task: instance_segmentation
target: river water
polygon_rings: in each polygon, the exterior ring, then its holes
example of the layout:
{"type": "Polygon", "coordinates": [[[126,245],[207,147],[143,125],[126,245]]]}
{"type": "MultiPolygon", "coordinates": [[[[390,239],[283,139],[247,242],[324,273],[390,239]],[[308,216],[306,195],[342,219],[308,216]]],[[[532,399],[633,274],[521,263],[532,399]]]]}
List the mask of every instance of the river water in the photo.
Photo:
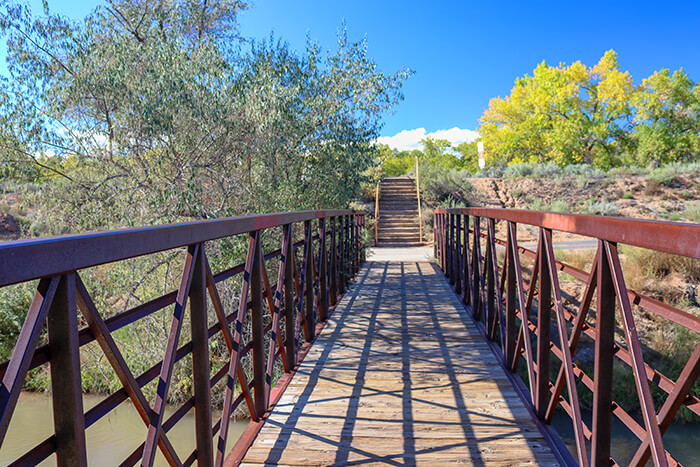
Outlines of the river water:
{"type": "MultiPolygon", "coordinates": [[[[109,466],[118,464],[146,439],[146,428],[132,404],[127,401],[85,431],[89,464],[97,466],[109,466]]],[[[6,465],[23,454],[53,433],[52,404],[50,395],[22,392],[7,435],[0,451],[0,465],[6,465]]],[[[700,465],[700,424],[677,424],[671,426],[663,437],[666,449],[683,465],[692,466],[700,465]]],[[[628,465],[639,444],[636,438],[623,424],[613,417],[613,432],[612,455],[620,465],[628,465]]],[[[195,448],[194,429],[194,415],[192,411],[169,431],[168,436],[182,460],[195,448]]],[[[571,420],[564,414],[556,413],[553,424],[575,456],[575,447],[571,420]]],[[[227,448],[229,451],[247,425],[248,421],[237,421],[230,424],[227,448]]],[[[88,409],[98,403],[103,397],[84,395],[84,406],[88,409]]],[[[157,451],[156,465],[167,465],[161,453],[157,451]]],[[[53,455],[40,465],[45,466],[56,465],[53,455]]],[[[583,413],[584,418],[590,424],[590,413],[583,413]]],[[[167,408],[166,414],[171,414],[175,408],[167,408]]]]}
{"type": "MultiPolygon", "coordinates": [[[[663,436],[664,446],[669,453],[684,466],[700,466],[700,424],[672,424],[663,436]]],[[[619,465],[628,465],[640,444],[636,436],[628,430],[623,423],[613,416],[612,428],[613,438],[611,446],[611,455],[619,465]]],[[[576,449],[571,419],[566,414],[557,412],[553,421],[553,425],[571,452],[576,458],[576,449]]],[[[585,412],[581,415],[590,427],[591,414],[585,412]]],[[[651,461],[646,465],[653,465],[651,461]]]]}
{"type": "MultiPolygon", "coordinates": [[[[131,403],[127,400],[109,414],[86,430],[87,451],[90,466],[106,466],[117,465],[145,440],[147,428],[131,403]]],[[[13,460],[24,454],[30,449],[53,434],[52,400],[49,394],[23,392],[20,397],[6,437],[0,449],[0,465],[7,465],[13,460]]],[[[194,421],[194,411],[192,410],[175,425],[167,434],[180,458],[184,460],[195,448],[194,421]]],[[[231,449],[247,425],[248,421],[237,421],[230,424],[227,442],[227,450],[231,449]]],[[[86,410],[95,405],[104,398],[98,396],[84,395],[83,402],[86,410]]],[[[157,452],[156,465],[168,465],[159,450],[157,452]]],[[[56,465],[54,454],[40,465],[49,466],[56,465]]],[[[167,408],[166,416],[174,412],[175,408],[167,408]]]]}

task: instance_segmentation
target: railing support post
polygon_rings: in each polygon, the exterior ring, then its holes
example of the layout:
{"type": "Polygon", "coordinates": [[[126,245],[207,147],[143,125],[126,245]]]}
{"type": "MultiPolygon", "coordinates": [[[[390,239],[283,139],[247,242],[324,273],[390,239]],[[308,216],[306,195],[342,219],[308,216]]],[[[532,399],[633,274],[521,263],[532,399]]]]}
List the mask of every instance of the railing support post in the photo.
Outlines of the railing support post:
{"type": "Polygon", "coordinates": [[[462,221],[461,223],[462,215],[458,214],[455,217],[455,262],[454,274],[455,278],[455,291],[458,295],[462,295],[462,258],[463,258],[461,242],[462,231],[461,229],[462,221]]]}
{"type": "Polygon", "coordinates": [[[267,385],[266,378],[264,338],[263,296],[263,289],[262,268],[265,267],[262,255],[260,232],[254,232],[255,240],[254,253],[250,282],[251,323],[253,344],[252,349],[253,353],[252,357],[254,384],[254,399],[257,416],[262,417],[267,409],[266,399],[266,389],[267,385]]]}
{"type": "Polygon", "coordinates": [[[480,258],[481,254],[480,249],[480,217],[474,215],[473,220],[473,230],[472,267],[472,288],[473,292],[472,301],[472,312],[476,320],[482,320],[482,310],[483,306],[482,301],[481,277],[480,264],[480,258]]]}
{"type": "Polygon", "coordinates": [[[190,289],[190,309],[192,348],[192,372],[195,401],[195,422],[197,453],[197,460],[199,465],[213,465],[214,461],[213,454],[211,403],[210,375],[207,312],[206,279],[206,269],[204,261],[204,245],[201,243],[196,259],[190,289]]]}
{"type": "Polygon", "coordinates": [[[307,339],[310,343],[313,340],[315,332],[314,305],[314,284],[315,280],[313,262],[313,233],[311,221],[305,221],[305,234],[304,257],[303,268],[304,266],[304,282],[303,287],[300,293],[304,295],[304,318],[307,339]]]}
{"type": "Polygon", "coordinates": [[[319,283],[319,291],[320,295],[319,300],[319,321],[326,321],[329,307],[329,293],[327,285],[327,252],[326,254],[327,244],[326,226],[325,217],[319,220],[320,241],[319,242],[319,265],[318,269],[319,283]]]}
{"type": "Polygon", "coordinates": [[[296,329],[294,307],[295,293],[294,272],[296,268],[296,261],[294,251],[293,223],[283,226],[284,232],[284,243],[286,246],[284,253],[285,266],[284,281],[284,307],[285,329],[287,361],[290,369],[296,367],[296,347],[295,343],[296,335],[296,329]]]}
{"type": "Polygon", "coordinates": [[[592,459],[592,465],[608,465],[610,457],[612,407],[612,387],[614,348],[615,314],[616,297],[608,258],[605,252],[604,242],[599,239],[598,244],[597,258],[598,264],[596,281],[596,331],[594,373],[592,459]]]}
{"type": "MultiPolygon", "coordinates": [[[[496,309],[495,307],[496,293],[495,289],[497,286],[494,274],[493,258],[491,244],[491,229],[487,229],[487,243],[485,249],[484,267],[486,278],[486,322],[487,334],[490,340],[495,341],[496,325],[496,309]]],[[[491,222],[491,219],[487,219],[487,222],[491,222]]]]}
{"type": "Polygon", "coordinates": [[[338,290],[337,289],[337,243],[336,218],[331,216],[330,221],[330,235],[329,258],[329,271],[330,305],[334,307],[337,303],[338,290]]]}
{"type": "Polygon", "coordinates": [[[462,274],[463,302],[469,306],[471,300],[470,287],[471,289],[470,283],[471,279],[470,274],[471,267],[470,269],[469,226],[469,216],[464,214],[463,219],[464,238],[463,239],[462,264],[463,269],[462,274]]]}
{"type": "Polygon", "coordinates": [[[540,228],[539,236],[538,261],[539,274],[538,287],[537,353],[537,371],[536,388],[535,409],[538,416],[543,419],[546,415],[549,396],[550,349],[551,295],[551,280],[544,243],[545,229],[540,228]]]}
{"type": "Polygon", "coordinates": [[[77,315],[76,286],[76,273],[68,273],[61,278],[48,314],[48,333],[51,352],[50,368],[53,405],[53,413],[56,441],[57,466],[87,466],[85,434],[85,424],[83,411],[77,315]]]}
{"type": "MultiPolygon", "coordinates": [[[[515,333],[516,305],[516,280],[515,263],[516,259],[513,252],[515,244],[517,245],[516,229],[514,223],[509,221],[508,224],[508,230],[506,246],[506,269],[504,272],[506,275],[506,303],[505,326],[506,331],[505,342],[505,350],[506,364],[507,368],[512,369],[515,355],[516,338],[515,333]]],[[[523,304],[520,308],[524,308],[523,304]]]]}
{"type": "Polygon", "coordinates": [[[338,285],[340,294],[345,293],[346,251],[346,216],[339,216],[339,229],[338,233],[339,237],[337,245],[338,249],[337,253],[338,257],[338,285]]]}

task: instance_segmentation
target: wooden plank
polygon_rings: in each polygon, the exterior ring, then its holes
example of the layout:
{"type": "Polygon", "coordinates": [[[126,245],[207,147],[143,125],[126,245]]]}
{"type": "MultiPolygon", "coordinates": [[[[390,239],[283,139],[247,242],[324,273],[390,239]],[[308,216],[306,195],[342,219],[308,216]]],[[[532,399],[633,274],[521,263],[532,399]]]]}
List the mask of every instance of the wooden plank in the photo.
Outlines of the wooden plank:
{"type": "Polygon", "coordinates": [[[464,312],[463,308],[436,267],[427,262],[371,262],[366,264],[360,280],[343,298],[245,456],[241,465],[342,465],[352,463],[367,465],[462,463],[469,465],[557,465],[556,459],[489,348],[464,312]]]}

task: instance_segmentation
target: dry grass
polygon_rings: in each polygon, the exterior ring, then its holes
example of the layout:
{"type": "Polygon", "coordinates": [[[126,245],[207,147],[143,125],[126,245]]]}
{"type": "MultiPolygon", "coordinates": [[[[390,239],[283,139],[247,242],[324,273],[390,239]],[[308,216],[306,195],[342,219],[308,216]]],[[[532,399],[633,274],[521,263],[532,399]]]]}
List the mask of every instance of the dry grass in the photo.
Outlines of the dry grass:
{"type": "Polygon", "coordinates": [[[677,273],[687,280],[692,281],[700,280],[700,262],[695,259],[641,248],[624,246],[621,249],[624,256],[624,266],[634,268],[640,270],[645,273],[648,278],[662,278],[672,273],[677,273]]]}
{"type": "Polygon", "coordinates": [[[595,256],[595,250],[555,250],[555,258],[559,261],[568,265],[585,271],[589,273],[595,256]]]}

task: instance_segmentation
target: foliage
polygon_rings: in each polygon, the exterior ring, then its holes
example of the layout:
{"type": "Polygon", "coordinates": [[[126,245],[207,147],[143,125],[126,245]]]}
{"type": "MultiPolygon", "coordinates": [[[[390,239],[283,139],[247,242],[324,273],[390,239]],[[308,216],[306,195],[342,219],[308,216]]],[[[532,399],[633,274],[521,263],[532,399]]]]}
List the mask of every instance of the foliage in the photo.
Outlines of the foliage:
{"type": "Polygon", "coordinates": [[[692,201],[687,204],[684,214],[687,219],[695,223],[700,223],[700,201],[692,201]]]}
{"type": "Polygon", "coordinates": [[[365,41],[350,42],[344,27],[339,32],[337,50],[325,53],[310,39],[303,54],[292,50],[281,40],[254,41],[247,52],[237,33],[237,14],[247,6],[238,0],[229,0],[211,5],[193,0],[160,3],[120,0],[95,9],[84,21],[75,22],[47,11],[43,16],[33,17],[29,8],[4,2],[0,29],[8,39],[8,65],[12,80],[2,83],[0,109],[4,120],[1,157],[16,171],[39,166],[39,176],[51,180],[46,198],[56,201],[57,230],[80,230],[214,217],[279,210],[346,206],[357,193],[366,169],[373,164],[371,145],[381,126],[381,115],[402,98],[400,88],[409,71],[385,75],[368,55],[365,41]]]}
{"type": "Polygon", "coordinates": [[[466,170],[472,173],[478,171],[478,158],[476,146],[476,142],[464,143],[453,147],[448,140],[435,139],[429,137],[422,140],[423,150],[405,150],[390,149],[388,145],[378,144],[376,151],[378,159],[382,169],[382,175],[386,177],[412,174],[415,170],[415,162],[417,158],[421,166],[438,167],[442,169],[466,170]]]}
{"type": "Polygon", "coordinates": [[[674,161],[687,161],[696,160],[700,150],[700,85],[692,82],[682,68],[672,73],[667,69],[662,69],[643,81],[639,91],[635,93],[632,100],[637,112],[635,117],[636,125],[633,135],[636,148],[634,161],[640,165],[666,163],[674,161]]]}
{"type": "Polygon", "coordinates": [[[616,215],[619,210],[619,208],[614,201],[602,201],[588,200],[586,204],[583,208],[583,212],[587,214],[606,216],[612,216],[616,215]]]}
{"type": "Polygon", "coordinates": [[[389,177],[405,175],[415,171],[415,157],[423,156],[421,150],[407,151],[400,151],[395,149],[391,149],[388,145],[378,144],[377,149],[378,161],[381,167],[382,176],[389,177]]]}
{"type": "Polygon", "coordinates": [[[648,173],[647,180],[652,180],[662,185],[669,186],[678,177],[684,174],[696,172],[700,172],[700,162],[693,163],[674,163],[663,165],[652,170],[648,173]]]}
{"type": "MultiPolygon", "coordinates": [[[[143,0],[114,0],[97,8],[82,21],[74,21],[48,11],[36,17],[27,6],[0,0],[0,33],[7,39],[9,80],[0,78],[0,174],[16,183],[40,187],[41,206],[28,214],[26,231],[44,235],[274,211],[349,207],[375,164],[373,142],[379,134],[382,115],[402,99],[401,86],[411,71],[383,74],[367,52],[366,42],[349,40],[344,24],[338,35],[337,49],[325,52],[309,38],[305,51],[296,52],[281,40],[248,41],[238,37],[237,16],[247,5],[240,0],[147,2],[143,0]]],[[[178,250],[80,271],[102,315],[108,317],[176,288],[183,253],[178,250]]],[[[134,373],[145,370],[161,358],[171,314],[166,309],[114,334],[134,373]]],[[[0,358],[8,356],[32,298],[32,284],[0,288],[0,358]]],[[[81,356],[85,391],[114,390],[118,381],[97,349],[87,345],[81,356]]],[[[246,238],[230,238],[208,243],[207,251],[213,270],[218,271],[244,261],[246,238]]],[[[176,368],[172,398],[186,397],[192,391],[186,362],[176,368]]],[[[239,285],[233,284],[219,290],[228,309],[235,309],[239,285]]],[[[31,374],[27,388],[46,388],[47,375],[39,369],[31,374]]],[[[279,247],[278,233],[265,232],[266,252],[279,247]]],[[[211,354],[226,357],[225,345],[212,338],[211,354]]],[[[155,383],[144,388],[149,394],[155,383]]]]}
{"type": "Polygon", "coordinates": [[[580,62],[551,66],[543,62],[537,66],[532,74],[517,79],[509,95],[492,99],[481,118],[480,134],[487,150],[487,165],[500,165],[550,162],[562,166],[585,163],[606,170],[623,164],[644,166],[650,163],[662,163],[697,160],[700,154],[700,85],[692,81],[682,69],[671,74],[666,68],[644,80],[641,86],[634,86],[630,74],[620,69],[617,54],[609,49],[595,66],[588,67],[580,62]]]}
{"type": "Polygon", "coordinates": [[[471,186],[468,180],[471,175],[466,171],[460,171],[432,165],[424,164],[420,167],[421,186],[420,187],[422,200],[431,203],[437,204],[445,202],[449,199],[448,203],[465,207],[470,205],[470,194],[471,186]]]}
{"type": "Polygon", "coordinates": [[[545,203],[541,198],[536,198],[528,203],[528,209],[535,211],[559,212],[563,213],[567,213],[571,211],[569,204],[563,200],[554,200],[549,203],[545,203]]]}

